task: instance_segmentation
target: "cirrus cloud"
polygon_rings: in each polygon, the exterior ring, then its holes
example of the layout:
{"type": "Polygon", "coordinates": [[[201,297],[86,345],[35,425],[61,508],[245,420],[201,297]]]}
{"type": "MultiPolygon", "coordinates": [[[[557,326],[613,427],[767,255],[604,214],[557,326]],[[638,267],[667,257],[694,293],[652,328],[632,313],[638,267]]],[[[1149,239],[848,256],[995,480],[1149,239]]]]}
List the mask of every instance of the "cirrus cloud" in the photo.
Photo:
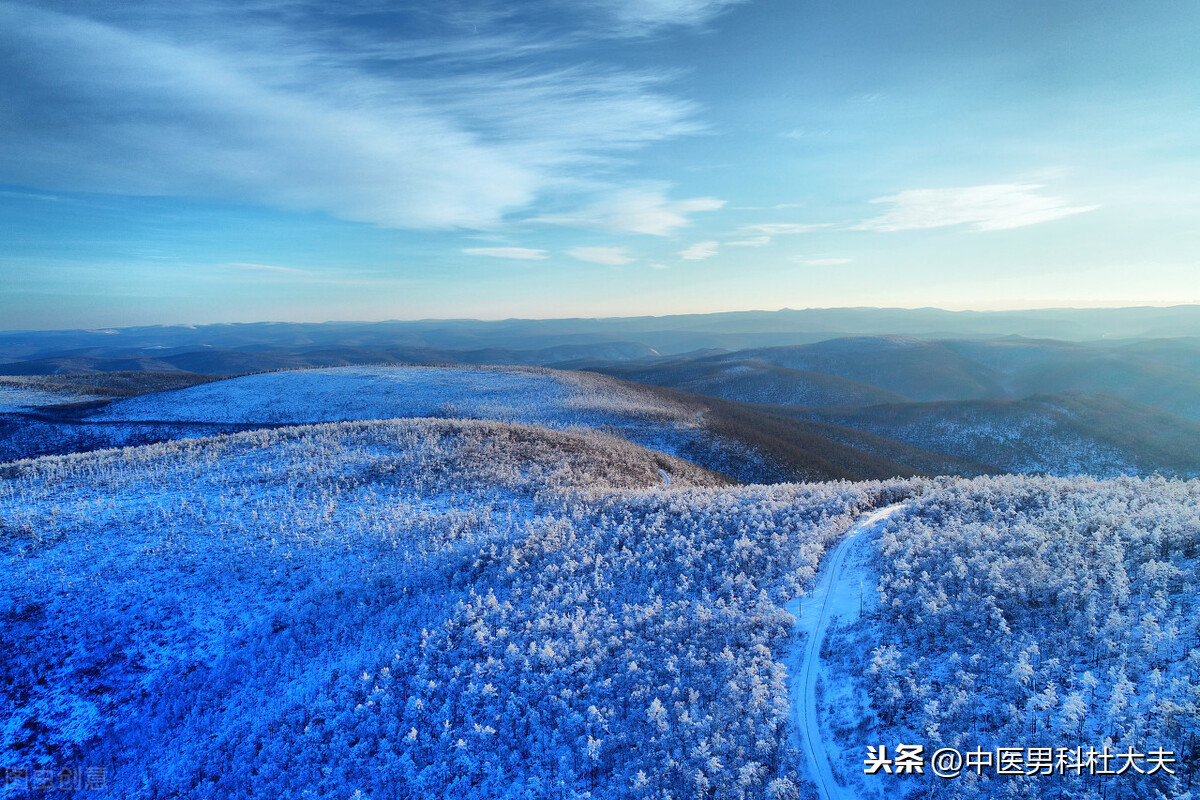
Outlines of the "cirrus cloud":
{"type": "Polygon", "coordinates": [[[255,272],[279,275],[303,275],[314,274],[309,270],[304,270],[292,267],[246,262],[229,262],[221,266],[227,269],[245,272],[255,272]]]}
{"type": "Polygon", "coordinates": [[[745,235],[762,235],[771,236],[804,234],[831,227],[831,223],[765,223],[742,226],[738,231],[745,235]]]}
{"type": "Polygon", "coordinates": [[[593,0],[590,7],[609,15],[620,33],[633,36],[646,35],[668,26],[697,26],[706,22],[734,6],[746,2],[746,0],[593,0]]]}
{"type": "Polygon", "coordinates": [[[462,252],[469,255],[477,255],[508,259],[523,260],[543,260],[547,258],[546,250],[516,247],[481,247],[463,249],[462,252]]]}
{"type": "Polygon", "coordinates": [[[683,250],[678,252],[679,257],[685,260],[704,260],[716,255],[719,249],[719,243],[716,241],[702,241],[694,244],[683,250]]]}
{"type": "Polygon", "coordinates": [[[769,245],[773,239],[769,236],[755,236],[745,239],[725,242],[725,246],[748,247],[761,247],[769,245]]]}
{"type": "Polygon", "coordinates": [[[582,261],[612,266],[620,266],[636,260],[627,254],[624,248],[594,246],[596,247],[577,247],[567,251],[567,255],[582,261]]]}
{"type": "Polygon", "coordinates": [[[597,229],[623,233],[637,233],[660,236],[665,236],[692,224],[691,215],[700,212],[714,211],[725,206],[725,201],[710,197],[702,197],[679,200],[669,200],[661,188],[647,189],[622,189],[614,191],[607,197],[575,213],[540,217],[533,221],[551,224],[597,229]]]}
{"type": "MultiPolygon", "coordinates": [[[[696,106],[667,92],[673,74],[570,61],[578,36],[548,42],[529,32],[501,33],[501,26],[470,39],[412,35],[403,24],[373,30],[352,7],[340,15],[301,0],[241,6],[217,0],[199,0],[179,8],[140,2],[124,14],[120,4],[66,4],[69,14],[0,0],[0,73],[5,74],[5,121],[0,127],[0,182],[44,190],[202,198],[302,212],[323,212],[345,220],[409,229],[494,228],[558,190],[576,188],[590,170],[606,170],[614,154],[702,128],[691,120],[696,106]],[[531,72],[520,59],[538,48],[558,53],[552,67],[531,72]]],[[[686,202],[678,209],[664,203],[659,215],[694,211],[686,202]]],[[[650,229],[672,228],[669,219],[645,222],[650,229]]]]}
{"type": "Polygon", "coordinates": [[[825,266],[836,266],[853,262],[851,258],[829,257],[823,257],[813,258],[801,256],[797,256],[792,259],[795,263],[805,266],[812,266],[816,267],[825,266]]]}
{"type": "Polygon", "coordinates": [[[1095,205],[1077,206],[1061,198],[1044,195],[1038,191],[1044,188],[1041,184],[992,184],[972,187],[910,190],[872,200],[874,204],[889,204],[892,208],[886,213],[854,225],[851,229],[889,232],[966,225],[977,231],[1005,230],[1054,220],[1094,210],[1099,207],[1095,205]]]}

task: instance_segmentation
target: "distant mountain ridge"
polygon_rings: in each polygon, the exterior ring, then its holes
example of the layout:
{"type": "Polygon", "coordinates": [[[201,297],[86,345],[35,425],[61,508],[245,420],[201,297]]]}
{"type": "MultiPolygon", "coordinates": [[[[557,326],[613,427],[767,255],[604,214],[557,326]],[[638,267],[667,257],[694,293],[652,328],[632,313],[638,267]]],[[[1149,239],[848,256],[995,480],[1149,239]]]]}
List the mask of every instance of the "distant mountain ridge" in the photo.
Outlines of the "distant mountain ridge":
{"type": "MultiPolygon", "coordinates": [[[[766,459],[739,466],[698,451],[687,456],[743,481],[885,477],[918,473],[974,475],[997,471],[1074,473],[1200,475],[1200,305],[1168,308],[1065,309],[1018,312],[951,312],[934,309],[817,309],[632,318],[482,321],[467,320],[361,323],[271,323],[0,333],[0,372],[25,391],[69,389],[83,395],[124,396],[230,376],[298,369],[402,365],[529,366],[596,372],[649,386],[671,401],[704,409],[706,431],[744,443],[766,459]]],[[[36,420],[18,413],[1,422],[0,454],[9,458],[174,438],[172,417],[127,422],[124,434],[108,423],[91,425],[64,410],[36,420]]]]}
{"type": "Polygon", "coordinates": [[[949,311],[938,309],[847,308],[733,312],[664,316],[485,321],[475,320],[441,320],[304,323],[263,322],[180,326],[146,326],[96,330],[0,331],[0,368],[12,375],[13,363],[57,358],[96,359],[142,356],[168,360],[186,352],[211,350],[298,353],[345,347],[355,351],[542,351],[519,362],[544,365],[578,358],[626,358],[679,354],[709,348],[732,350],[799,345],[842,337],[896,335],[934,339],[1020,337],[1078,342],[1200,336],[1200,305],[1181,306],[1096,309],[1040,309],[1024,311],[949,311]],[[613,348],[628,350],[614,355],[613,348]]]}
{"type": "Polygon", "coordinates": [[[984,400],[894,404],[863,408],[795,410],[796,415],[861,430],[936,452],[947,452],[1010,472],[1029,473],[1148,474],[1157,471],[1175,475],[1200,475],[1200,423],[1107,396],[1064,393],[1055,395],[1036,395],[1020,400],[984,400]]]}
{"type": "Polygon", "coordinates": [[[1113,475],[1156,472],[1187,476],[1200,476],[1200,340],[1193,338],[1087,343],[1018,338],[933,340],[904,336],[842,338],[804,345],[588,365],[593,371],[737,402],[757,404],[764,412],[836,426],[823,434],[841,442],[838,431],[853,430],[997,470],[1030,473],[1113,475]]]}
{"type": "Polygon", "coordinates": [[[933,340],[902,336],[840,338],[801,346],[753,349],[723,354],[590,364],[587,368],[612,375],[745,402],[817,406],[859,406],[908,401],[1022,400],[1033,395],[1068,393],[1103,394],[1193,419],[1200,419],[1200,338],[1184,338],[1104,343],[1081,343],[1018,338],[933,340]],[[780,395],[802,383],[809,384],[814,398],[803,402],[759,397],[759,385],[777,382],[780,395]]]}

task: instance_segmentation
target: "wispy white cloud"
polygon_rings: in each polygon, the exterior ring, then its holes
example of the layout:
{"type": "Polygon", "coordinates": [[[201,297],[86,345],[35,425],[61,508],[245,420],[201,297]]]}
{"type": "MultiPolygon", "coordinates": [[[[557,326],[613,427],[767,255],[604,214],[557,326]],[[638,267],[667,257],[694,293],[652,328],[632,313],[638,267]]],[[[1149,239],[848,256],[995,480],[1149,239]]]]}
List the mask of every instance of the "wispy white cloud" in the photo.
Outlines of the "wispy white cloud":
{"type": "Polygon", "coordinates": [[[655,262],[648,265],[653,269],[661,270],[670,269],[669,265],[667,265],[660,263],[655,262]]]}
{"type": "Polygon", "coordinates": [[[801,140],[828,136],[831,132],[827,129],[816,129],[794,128],[779,134],[780,138],[795,140],[801,140]]]}
{"type": "Polygon", "coordinates": [[[853,259],[847,258],[832,257],[814,258],[801,256],[797,256],[792,259],[794,262],[804,266],[812,266],[816,267],[825,266],[836,266],[851,263],[853,259]]]}
{"type": "Polygon", "coordinates": [[[695,26],[703,24],[732,7],[743,3],[747,0],[592,0],[591,7],[601,11],[612,19],[618,31],[626,35],[645,35],[669,26],[695,26]]]}
{"type": "Polygon", "coordinates": [[[827,223],[814,223],[810,224],[792,223],[762,223],[742,226],[737,232],[745,238],[726,242],[726,246],[745,247],[761,247],[769,245],[775,236],[795,235],[808,233],[832,226],[827,223]]]}
{"type": "Polygon", "coordinates": [[[1044,195],[1038,191],[1044,187],[1039,184],[995,184],[960,188],[910,190],[872,200],[875,204],[891,204],[891,209],[886,213],[850,227],[860,230],[883,231],[900,231],[970,224],[975,231],[1004,230],[1036,224],[1094,210],[1097,205],[1077,206],[1061,198],[1044,195]]]}
{"type": "Polygon", "coordinates": [[[398,38],[396,25],[376,31],[360,23],[327,29],[336,16],[305,2],[259,3],[246,8],[211,0],[171,7],[144,3],[125,14],[120,5],[73,5],[92,17],[0,2],[0,73],[5,74],[6,123],[0,127],[0,181],[47,190],[204,197],[292,210],[325,212],[344,219],[405,229],[491,228],[593,169],[604,169],[615,155],[652,141],[697,130],[694,105],[669,94],[670,73],[626,70],[556,59],[557,68],[530,72],[519,59],[531,50],[555,46],[536,36],[487,31],[479,37],[398,38]]]}
{"type": "Polygon", "coordinates": [[[755,236],[745,239],[725,242],[725,246],[746,247],[762,247],[770,244],[772,240],[771,236],[761,235],[763,236],[755,236]]]}
{"type": "Polygon", "coordinates": [[[307,275],[314,274],[310,271],[291,267],[255,263],[241,262],[230,262],[222,265],[222,266],[228,269],[246,272],[252,272],[265,273],[279,275],[307,275]]]}
{"type": "Polygon", "coordinates": [[[665,236],[692,224],[690,216],[696,213],[718,210],[725,205],[724,201],[710,197],[668,200],[663,190],[655,189],[622,189],[614,191],[610,196],[575,213],[540,217],[536,221],[553,224],[599,229],[617,232],[665,236]]]}
{"type": "Polygon", "coordinates": [[[719,249],[719,243],[716,241],[700,241],[678,252],[679,257],[685,260],[703,260],[716,255],[719,249]]]}
{"type": "Polygon", "coordinates": [[[810,223],[806,224],[796,223],[765,223],[742,226],[738,231],[744,235],[764,235],[771,236],[804,234],[831,227],[830,223],[810,223]]]}
{"type": "Polygon", "coordinates": [[[540,249],[536,249],[516,247],[480,247],[463,249],[462,252],[469,255],[476,255],[519,260],[543,260],[547,258],[547,251],[540,249]]]}
{"type": "Polygon", "coordinates": [[[732,206],[732,210],[745,211],[764,211],[790,209],[803,207],[802,203],[780,203],[767,206],[750,206],[746,205],[738,206],[732,206]]]}
{"type": "Polygon", "coordinates": [[[579,247],[566,251],[568,255],[579,260],[594,263],[613,266],[620,266],[636,260],[628,254],[624,248],[595,246],[597,247],[579,247]]]}
{"type": "Polygon", "coordinates": [[[0,191],[0,197],[13,197],[25,200],[34,200],[54,202],[60,202],[63,198],[59,196],[17,189],[5,189],[0,191]]]}

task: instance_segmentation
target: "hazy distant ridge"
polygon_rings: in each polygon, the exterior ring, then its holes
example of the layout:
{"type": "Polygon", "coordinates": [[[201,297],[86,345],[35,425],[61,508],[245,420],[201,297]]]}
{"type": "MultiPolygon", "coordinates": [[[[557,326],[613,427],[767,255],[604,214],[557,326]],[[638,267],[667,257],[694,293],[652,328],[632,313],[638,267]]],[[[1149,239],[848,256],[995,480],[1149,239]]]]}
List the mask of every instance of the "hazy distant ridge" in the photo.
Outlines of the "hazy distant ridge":
{"type": "MultiPolygon", "coordinates": [[[[1018,336],[1076,341],[1200,336],[1200,305],[1098,309],[1048,309],[990,312],[907,309],[856,308],[759,311],[653,317],[488,321],[470,320],[298,323],[263,322],[190,326],[153,326],[98,330],[19,331],[0,332],[0,363],[69,356],[77,359],[152,356],[169,362],[182,353],[202,349],[271,351],[289,354],[323,349],[484,351],[491,348],[543,352],[538,356],[528,353],[519,362],[547,364],[577,358],[625,358],[649,355],[647,348],[665,355],[710,348],[737,349],[805,344],[842,336],[899,335],[933,338],[1018,336]]],[[[514,363],[508,358],[487,363],[514,363]]]]}

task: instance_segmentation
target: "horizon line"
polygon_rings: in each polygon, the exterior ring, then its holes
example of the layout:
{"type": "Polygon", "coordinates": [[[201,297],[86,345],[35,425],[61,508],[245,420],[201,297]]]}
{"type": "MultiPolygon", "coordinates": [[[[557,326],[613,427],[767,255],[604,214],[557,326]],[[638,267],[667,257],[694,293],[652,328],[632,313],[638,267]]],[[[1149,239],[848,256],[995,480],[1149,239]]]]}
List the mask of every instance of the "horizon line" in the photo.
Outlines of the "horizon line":
{"type": "Polygon", "coordinates": [[[1042,312],[1068,312],[1191,309],[1200,309],[1200,301],[1189,303],[1164,303],[1144,302],[1125,305],[1098,305],[1078,306],[1060,305],[1005,308],[1001,309],[947,308],[936,306],[812,306],[803,308],[755,309],[685,312],[665,314],[643,314],[592,316],[534,317],[513,316],[505,317],[435,317],[363,319],[288,320],[278,319],[255,319],[230,321],[149,323],[133,325],[106,325],[72,328],[0,328],[0,334],[65,332],[78,331],[94,333],[151,328],[191,328],[244,325],[317,325],[398,323],[402,324],[468,322],[492,323],[513,322],[551,322],[668,319],[681,317],[716,316],[743,314],[770,314],[843,311],[934,312],[949,314],[967,314],[990,315],[1042,312]]]}

